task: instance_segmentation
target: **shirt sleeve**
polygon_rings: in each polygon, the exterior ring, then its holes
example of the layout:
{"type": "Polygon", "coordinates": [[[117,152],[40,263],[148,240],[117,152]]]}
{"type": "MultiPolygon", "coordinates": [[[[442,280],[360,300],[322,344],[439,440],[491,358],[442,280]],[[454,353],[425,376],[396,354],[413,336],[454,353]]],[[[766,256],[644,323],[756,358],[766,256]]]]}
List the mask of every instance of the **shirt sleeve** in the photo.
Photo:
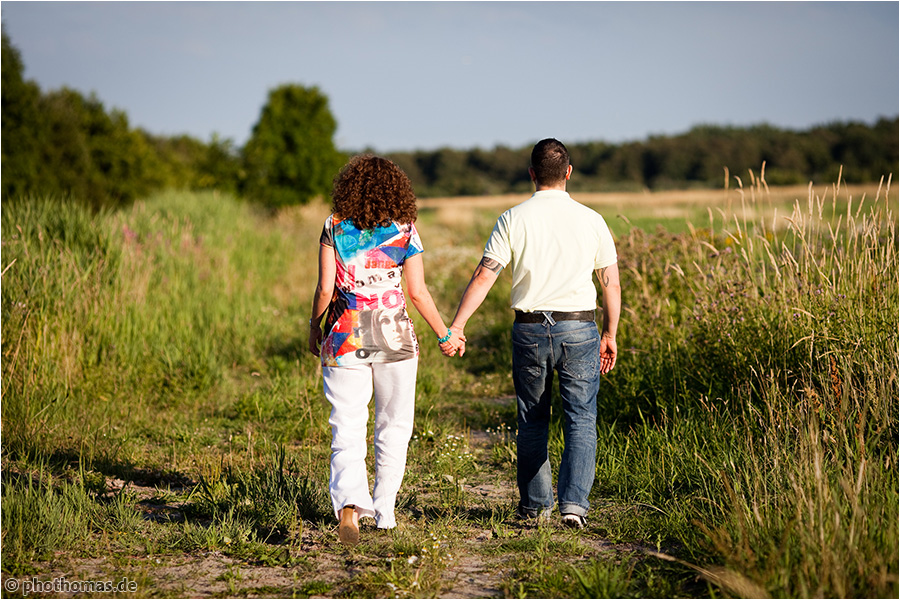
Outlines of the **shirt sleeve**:
{"type": "Polygon", "coordinates": [[[406,254],[404,257],[405,260],[413,256],[424,252],[424,248],[420,237],[413,222],[410,226],[410,230],[409,241],[406,254]]]}
{"type": "Polygon", "coordinates": [[[504,213],[498,219],[492,232],[486,244],[483,255],[496,261],[504,268],[508,265],[512,257],[509,233],[508,213],[504,213]]]}
{"type": "Polygon", "coordinates": [[[333,228],[332,230],[333,220],[331,214],[326,220],[323,227],[319,242],[322,246],[334,247],[333,228]]]}
{"type": "Polygon", "coordinates": [[[595,259],[595,270],[607,267],[617,262],[617,253],[611,233],[603,217],[598,215],[598,223],[599,237],[600,241],[595,259]]]}

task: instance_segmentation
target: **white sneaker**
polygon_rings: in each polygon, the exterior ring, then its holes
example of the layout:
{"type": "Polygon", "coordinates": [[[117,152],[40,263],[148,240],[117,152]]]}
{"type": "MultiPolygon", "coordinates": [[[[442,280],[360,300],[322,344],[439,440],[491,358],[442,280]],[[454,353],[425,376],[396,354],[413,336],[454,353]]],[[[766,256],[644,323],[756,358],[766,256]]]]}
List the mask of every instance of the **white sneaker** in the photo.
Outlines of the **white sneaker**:
{"type": "Polygon", "coordinates": [[[575,514],[570,513],[562,515],[562,522],[564,526],[575,529],[582,529],[585,527],[586,521],[585,517],[575,514]]]}

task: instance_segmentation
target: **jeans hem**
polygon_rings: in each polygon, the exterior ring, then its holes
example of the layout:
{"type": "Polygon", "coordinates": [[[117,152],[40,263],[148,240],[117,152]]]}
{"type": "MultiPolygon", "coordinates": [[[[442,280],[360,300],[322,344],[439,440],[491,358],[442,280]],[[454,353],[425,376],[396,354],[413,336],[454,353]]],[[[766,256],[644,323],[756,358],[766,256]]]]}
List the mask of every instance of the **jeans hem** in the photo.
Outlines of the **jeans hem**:
{"type": "Polygon", "coordinates": [[[528,518],[549,519],[552,513],[552,507],[530,508],[525,507],[520,504],[517,508],[517,515],[522,518],[528,518]]]}
{"type": "Polygon", "coordinates": [[[574,514],[583,517],[585,517],[588,511],[588,508],[577,504],[568,503],[566,504],[560,504],[560,513],[564,515],[565,514],[574,514]]]}

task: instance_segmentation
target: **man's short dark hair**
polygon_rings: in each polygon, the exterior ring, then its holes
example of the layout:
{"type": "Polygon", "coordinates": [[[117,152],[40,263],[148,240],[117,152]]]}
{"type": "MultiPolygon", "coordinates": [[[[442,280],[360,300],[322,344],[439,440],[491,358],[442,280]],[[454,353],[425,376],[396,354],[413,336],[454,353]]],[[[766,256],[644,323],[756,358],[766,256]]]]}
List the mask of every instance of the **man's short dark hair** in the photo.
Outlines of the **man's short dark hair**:
{"type": "Polygon", "coordinates": [[[554,185],[565,179],[566,174],[569,163],[569,154],[565,145],[553,137],[539,141],[534,147],[531,156],[531,165],[535,174],[536,184],[541,185],[554,185]]]}

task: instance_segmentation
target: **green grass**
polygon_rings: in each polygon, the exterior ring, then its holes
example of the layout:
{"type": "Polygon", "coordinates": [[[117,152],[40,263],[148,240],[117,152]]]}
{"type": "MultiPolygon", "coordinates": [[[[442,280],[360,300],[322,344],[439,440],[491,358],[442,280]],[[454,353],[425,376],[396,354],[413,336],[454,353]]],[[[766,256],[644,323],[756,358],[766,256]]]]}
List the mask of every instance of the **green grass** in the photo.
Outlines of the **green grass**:
{"type": "MultiPolygon", "coordinates": [[[[508,276],[503,276],[468,326],[469,350],[463,359],[445,360],[427,335],[422,336],[415,431],[398,506],[399,528],[385,533],[365,525],[361,546],[349,551],[338,545],[327,491],[330,433],[317,360],[306,351],[306,321],[316,274],[316,241],[328,207],[316,205],[268,215],[226,195],[166,193],[117,212],[93,214],[73,204],[41,200],[5,204],[2,213],[3,576],[41,576],[53,572],[139,582],[136,596],[195,595],[205,585],[217,596],[435,597],[472,580],[476,595],[527,597],[898,596],[897,234],[896,193],[887,185],[859,199],[834,187],[786,202],[757,179],[753,188],[723,192],[721,205],[692,208],[681,217],[654,217],[656,207],[638,202],[606,215],[617,237],[624,301],[617,368],[601,383],[597,476],[588,528],[579,534],[515,519],[515,412],[510,371],[508,276]],[[229,561],[216,572],[178,579],[172,568],[211,555],[229,561]],[[259,569],[278,574],[262,581],[259,569]]],[[[423,211],[418,226],[425,243],[428,284],[443,315],[449,321],[497,215],[482,208],[448,218],[445,209],[423,211]]],[[[550,452],[557,462],[563,443],[555,410],[550,452]]]]}

